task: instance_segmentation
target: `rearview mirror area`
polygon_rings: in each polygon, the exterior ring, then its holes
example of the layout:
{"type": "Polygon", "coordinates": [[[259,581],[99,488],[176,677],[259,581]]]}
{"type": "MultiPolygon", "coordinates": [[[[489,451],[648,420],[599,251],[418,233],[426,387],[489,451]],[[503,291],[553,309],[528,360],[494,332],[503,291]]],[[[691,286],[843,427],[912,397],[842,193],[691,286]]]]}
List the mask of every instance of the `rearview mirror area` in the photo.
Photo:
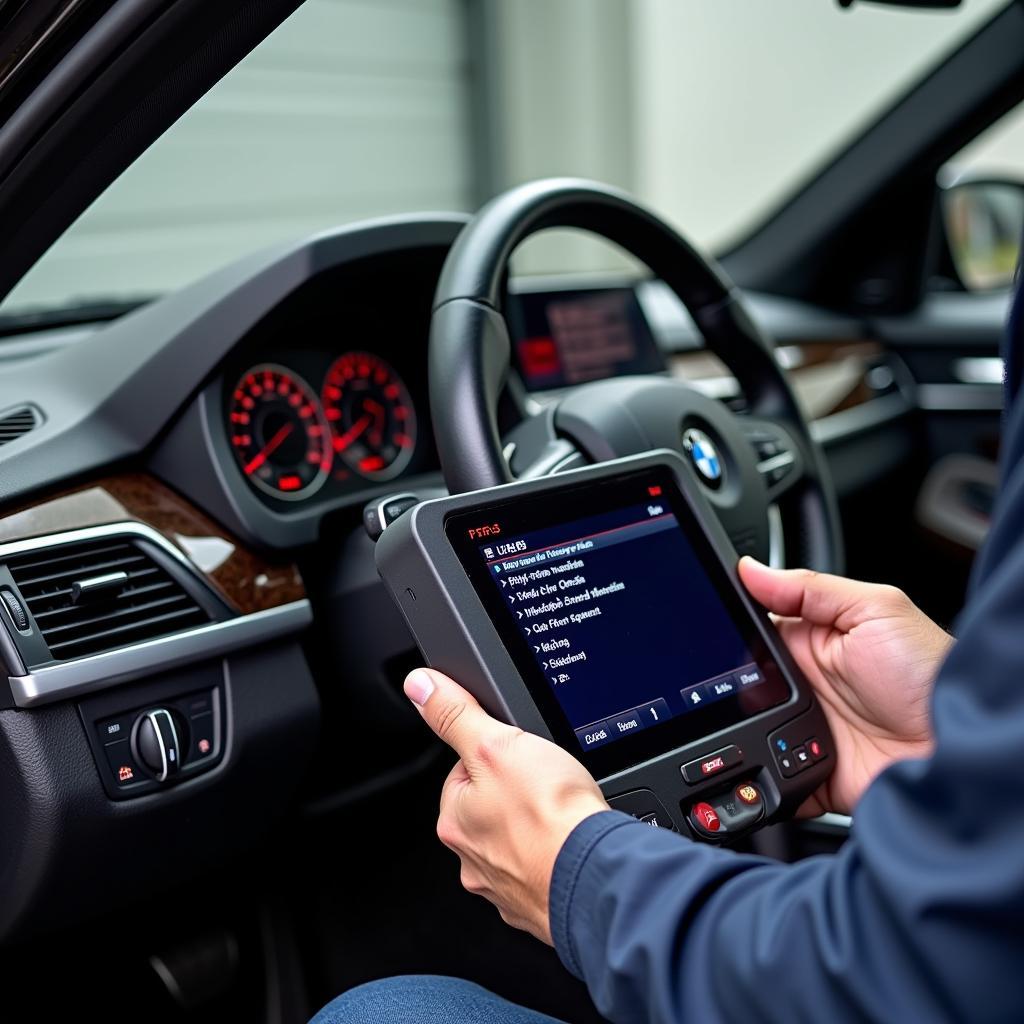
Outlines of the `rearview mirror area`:
{"type": "MultiPolygon", "coordinates": [[[[948,9],[960,7],[962,0],[863,0],[861,1],[886,6],[937,9],[948,9]]],[[[839,5],[844,8],[851,7],[856,0],[838,0],[839,5]]]]}
{"type": "Polygon", "coordinates": [[[942,189],[941,210],[946,237],[953,263],[962,284],[969,291],[990,291],[1011,287],[1021,256],[1021,244],[1024,237],[1024,182],[1001,180],[969,180],[958,182],[942,189]]]}

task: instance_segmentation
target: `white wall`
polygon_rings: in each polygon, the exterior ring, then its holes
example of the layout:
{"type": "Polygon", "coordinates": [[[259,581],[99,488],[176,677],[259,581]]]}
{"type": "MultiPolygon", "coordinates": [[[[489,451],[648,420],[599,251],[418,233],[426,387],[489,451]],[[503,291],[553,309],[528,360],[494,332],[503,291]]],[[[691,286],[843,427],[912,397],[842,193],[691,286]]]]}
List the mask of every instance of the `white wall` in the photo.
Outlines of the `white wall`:
{"type": "Polygon", "coordinates": [[[1024,105],[1020,105],[1002,118],[963,150],[951,164],[956,171],[968,171],[1024,181],[1024,105]]]}
{"type": "Polygon", "coordinates": [[[468,100],[469,60],[463,0],[310,0],[181,119],[102,196],[10,296],[9,305],[64,301],[91,294],[115,295],[163,292],[261,247],[365,217],[411,210],[468,209],[475,205],[468,100]]]}
{"type": "Polygon", "coordinates": [[[861,4],[839,12],[833,0],[639,0],[632,5],[635,21],[637,191],[700,243],[718,247],[737,235],[828,159],[946,53],[953,37],[964,38],[992,15],[1006,0],[967,0],[959,11],[903,11],[861,4]]]}
{"type": "MultiPolygon", "coordinates": [[[[119,296],[168,290],[258,247],[364,217],[420,209],[472,209],[482,196],[518,182],[549,175],[582,175],[631,189],[701,245],[719,248],[763,214],[956,41],[973,30],[1008,0],[967,0],[959,12],[900,12],[865,5],[839,12],[833,0],[308,0],[293,17],[191,110],[90,209],[12,295],[6,307],[42,302],[50,305],[84,296],[119,296]],[[479,14],[484,30],[471,50],[469,12],[479,14]],[[474,120],[474,102],[490,104],[487,118],[474,120]]],[[[530,243],[519,265],[537,271],[622,267],[618,254],[564,235],[530,243]]],[[[964,156],[970,166],[1024,170],[1024,115],[1018,115],[1013,132],[991,134],[964,156]]]]}
{"type": "MultiPolygon", "coordinates": [[[[508,151],[500,186],[554,173],[575,173],[598,177],[632,190],[698,243],[717,249],[752,225],[904,91],[954,44],[986,21],[1007,0],[969,0],[956,12],[902,11],[864,5],[840,12],[833,0],[492,0],[501,44],[497,111],[508,151]]],[[[602,262],[596,250],[538,245],[529,266],[538,270],[552,269],[572,253],[579,264],[602,262]]],[[[1017,146],[1010,157],[1024,172],[1024,147],[1017,146]]]]}

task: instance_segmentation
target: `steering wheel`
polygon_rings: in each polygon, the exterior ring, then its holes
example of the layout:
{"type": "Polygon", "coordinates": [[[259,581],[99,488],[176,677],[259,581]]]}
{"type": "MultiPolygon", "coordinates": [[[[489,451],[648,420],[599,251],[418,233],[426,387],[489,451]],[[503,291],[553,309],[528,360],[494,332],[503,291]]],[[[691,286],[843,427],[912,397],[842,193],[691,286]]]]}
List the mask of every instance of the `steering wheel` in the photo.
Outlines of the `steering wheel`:
{"type": "Polygon", "coordinates": [[[719,267],[696,250],[663,221],[619,190],[583,180],[553,179],[517,187],[488,202],[460,233],[447,258],[435,294],[429,346],[429,385],[433,425],[444,476],[452,494],[663,447],[684,453],[738,552],[778,562],[781,531],[789,562],[833,573],[842,569],[842,542],[838,508],[825,459],[773,353],[773,343],[754,325],[738,292],[719,267]],[[723,361],[740,384],[748,407],[741,415],[683,382],[664,375],[631,376],[584,384],[524,418],[503,437],[498,433],[499,398],[509,382],[510,337],[502,306],[510,256],[519,244],[536,232],[555,227],[585,229],[620,245],[660,277],[685,305],[711,351],[723,361]]]}

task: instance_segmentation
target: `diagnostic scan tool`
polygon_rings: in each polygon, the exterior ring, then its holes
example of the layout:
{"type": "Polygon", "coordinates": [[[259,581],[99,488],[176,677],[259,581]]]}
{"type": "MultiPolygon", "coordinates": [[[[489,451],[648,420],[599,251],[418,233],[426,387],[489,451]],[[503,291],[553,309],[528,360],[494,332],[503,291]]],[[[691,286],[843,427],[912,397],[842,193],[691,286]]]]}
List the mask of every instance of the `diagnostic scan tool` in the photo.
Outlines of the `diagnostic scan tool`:
{"type": "Polygon", "coordinates": [[[552,740],[576,756],[594,774],[611,805],[653,824],[721,843],[790,815],[829,776],[835,751],[823,713],[764,610],[750,600],[735,574],[736,553],[680,456],[658,451],[540,479],[424,502],[402,515],[384,531],[376,547],[377,568],[405,617],[428,663],[459,681],[495,716],[552,740]]]}

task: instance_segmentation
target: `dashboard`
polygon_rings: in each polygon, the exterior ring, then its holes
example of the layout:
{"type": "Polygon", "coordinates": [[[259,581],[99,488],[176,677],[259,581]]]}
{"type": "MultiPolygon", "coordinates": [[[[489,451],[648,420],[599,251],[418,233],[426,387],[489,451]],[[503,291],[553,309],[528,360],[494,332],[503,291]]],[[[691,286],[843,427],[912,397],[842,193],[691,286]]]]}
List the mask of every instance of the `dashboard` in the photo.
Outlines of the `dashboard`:
{"type": "MultiPolygon", "coordinates": [[[[86,913],[95,894],[143,889],[179,875],[190,860],[222,857],[248,842],[300,792],[308,805],[334,807],[351,789],[418,764],[428,755],[420,721],[399,696],[400,681],[417,656],[410,636],[378,578],[361,516],[365,505],[401,489],[426,496],[445,492],[427,401],[427,347],[434,290],[447,252],[466,220],[456,215],[398,218],[340,229],[248,258],[115,321],[6,341],[0,369],[0,424],[12,409],[26,428],[1,446],[0,597],[14,600],[22,625],[0,631],[5,684],[0,690],[0,831],[31,838],[45,858],[16,842],[0,853],[0,938],[26,924],[66,918],[70,891],[86,913]],[[164,732],[174,732],[182,769],[161,779],[145,756],[164,732]],[[77,855],[115,839],[136,851],[126,883],[122,865],[77,855]],[[169,826],[178,838],[173,848],[162,841],[169,826]]],[[[562,280],[511,283],[509,304],[514,362],[502,416],[510,426],[582,381],[639,372],[667,373],[738,407],[736,381],[703,347],[694,326],[656,281],[562,280]]],[[[798,394],[803,389],[816,436],[829,449],[839,490],[905,456],[911,442],[896,425],[914,409],[885,353],[857,324],[824,312],[784,307],[754,297],[753,311],[778,338],[798,394]],[[883,425],[889,430],[884,456],[857,448],[883,425]]]]}
{"type": "Polygon", "coordinates": [[[429,259],[425,266],[407,265],[403,277],[409,289],[406,303],[391,303],[381,274],[373,266],[344,275],[328,271],[291,294],[240,340],[220,369],[209,396],[218,407],[231,461],[221,470],[237,484],[239,477],[256,497],[270,509],[285,515],[309,504],[334,505],[370,495],[384,485],[438,471],[427,410],[425,326],[429,323],[431,292],[429,285],[437,263],[429,259]]]}

